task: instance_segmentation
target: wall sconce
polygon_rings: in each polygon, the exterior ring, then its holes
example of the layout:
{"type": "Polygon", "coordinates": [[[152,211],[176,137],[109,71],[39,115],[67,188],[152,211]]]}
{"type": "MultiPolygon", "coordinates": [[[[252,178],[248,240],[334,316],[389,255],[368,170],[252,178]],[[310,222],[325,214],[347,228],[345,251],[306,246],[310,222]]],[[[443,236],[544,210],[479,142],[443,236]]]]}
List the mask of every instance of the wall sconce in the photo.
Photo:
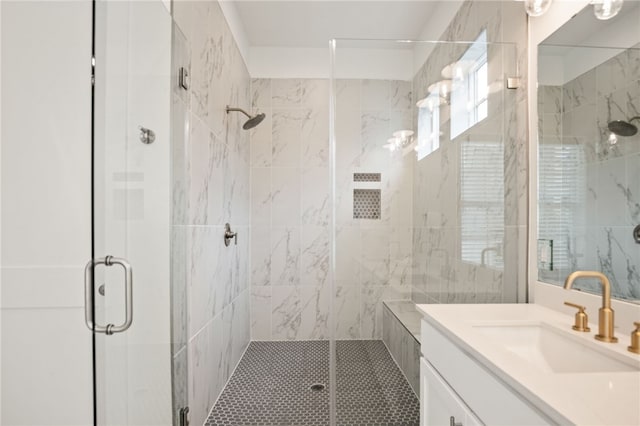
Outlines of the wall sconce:
{"type": "Polygon", "coordinates": [[[543,15],[549,8],[553,0],[525,0],[525,9],[528,15],[533,17],[537,17],[543,15]]]}
{"type": "Polygon", "coordinates": [[[597,19],[602,20],[606,20],[610,19],[614,17],[618,14],[621,9],[623,5],[623,0],[597,0],[592,3],[594,8],[594,14],[597,19]]]}
{"type": "MultiPolygon", "coordinates": [[[[600,20],[607,20],[616,16],[620,11],[625,0],[594,0],[591,4],[593,5],[595,17],[600,20]]],[[[553,0],[524,0],[526,13],[530,16],[535,17],[543,15],[549,8],[553,0]]]]}
{"type": "Polygon", "coordinates": [[[393,137],[387,140],[387,144],[383,145],[383,148],[385,148],[392,152],[402,148],[405,148],[413,143],[413,138],[414,132],[411,130],[400,130],[393,133],[393,137]]]}

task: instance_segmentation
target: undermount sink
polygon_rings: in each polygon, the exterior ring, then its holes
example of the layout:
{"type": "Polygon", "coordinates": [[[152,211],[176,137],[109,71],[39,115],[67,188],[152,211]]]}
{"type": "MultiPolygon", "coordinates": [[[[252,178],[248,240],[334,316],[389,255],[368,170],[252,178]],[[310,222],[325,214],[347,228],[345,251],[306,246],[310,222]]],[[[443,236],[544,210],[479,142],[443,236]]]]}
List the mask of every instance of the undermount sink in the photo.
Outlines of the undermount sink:
{"type": "MultiPolygon", "coordinates": [[[[593,345],[575,338],[545,323],[538,323],[534,324],[507,324],[475,325],[474,327],[489,338],[542,371],[550,373],[622,372],[629,371],[638,371],[638,366],[615,358],[616,353],[606,354],[604,347],[602,351],[597,350],[593,345]]],[[[594,345],[600,343],[594,341],[594,345]]]]}

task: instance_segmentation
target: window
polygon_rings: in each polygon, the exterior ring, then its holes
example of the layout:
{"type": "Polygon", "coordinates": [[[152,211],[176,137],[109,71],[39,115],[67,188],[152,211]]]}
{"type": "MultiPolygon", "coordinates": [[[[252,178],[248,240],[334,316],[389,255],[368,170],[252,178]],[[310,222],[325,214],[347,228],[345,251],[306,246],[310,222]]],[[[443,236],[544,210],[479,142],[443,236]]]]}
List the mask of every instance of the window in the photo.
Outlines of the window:
{"type": "Polygon", "coordinates": [[[418,161],[422,160],[426,156],[439,148],[440,130],[439,97],[435,95],[430,95],[419,103],[418,122],[418,139],[416,148],[418,161]]]}
{"type": "Polygon", "coordinates": [[[488,114],[488,63],[487,54],[486,31],[483,31],[473,44],[453,67],[453,83],[451,97],[451,139],[455,138],[465,131],[486,118],[488,114]]]}

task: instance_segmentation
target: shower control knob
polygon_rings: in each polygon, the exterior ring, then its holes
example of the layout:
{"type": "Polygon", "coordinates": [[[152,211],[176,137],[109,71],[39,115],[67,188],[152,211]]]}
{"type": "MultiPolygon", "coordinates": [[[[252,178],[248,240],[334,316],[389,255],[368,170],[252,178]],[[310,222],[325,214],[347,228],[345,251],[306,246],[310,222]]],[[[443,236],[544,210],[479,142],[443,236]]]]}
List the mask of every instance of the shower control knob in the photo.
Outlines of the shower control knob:
{"type": "Polygon", "coordinates": [[[237,244],[237,233],[231,231],[230,224],[226,222],[225,226],[224,241],[225,246],[229,247],[230,243],[230,239],[234,239],[235,243],[236,246],[237,244]]]}
{"type": "Polygon", "coordinates": [[[154,142],[156,137],[155,132],[150,129],[140,126],[139,125],[140,134],[139,138],[142,143],[146,144],[150,144],[154,142]]]}
{"type": "Polygon", "coordinates": [[[634,240],[637,244],[640,244],[640,225],[638,225],[634,228],[633,232],[633,236],[634,240]]]}

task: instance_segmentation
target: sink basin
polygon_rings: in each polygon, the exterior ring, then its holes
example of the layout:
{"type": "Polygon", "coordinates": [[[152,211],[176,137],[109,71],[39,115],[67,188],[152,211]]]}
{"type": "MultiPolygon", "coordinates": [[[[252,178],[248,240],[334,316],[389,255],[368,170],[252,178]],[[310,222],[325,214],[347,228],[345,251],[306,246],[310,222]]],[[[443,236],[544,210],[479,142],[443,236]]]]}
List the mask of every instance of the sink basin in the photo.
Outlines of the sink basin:
{"type": "MultiPolygon", "coordinates": [[[[508,350],[544,372],[555,373],[617,372],[632,371],[638,371],[638,366],[629,361],[623,359],[616,359],[616,353],[606,354],[606,348],[598,350],[585,342],[544,323],[537,324],[481,325],[474,326],[477,330],[508,350]]],[[[599,343],[594,341],[594,345],[599,343]]]]}

